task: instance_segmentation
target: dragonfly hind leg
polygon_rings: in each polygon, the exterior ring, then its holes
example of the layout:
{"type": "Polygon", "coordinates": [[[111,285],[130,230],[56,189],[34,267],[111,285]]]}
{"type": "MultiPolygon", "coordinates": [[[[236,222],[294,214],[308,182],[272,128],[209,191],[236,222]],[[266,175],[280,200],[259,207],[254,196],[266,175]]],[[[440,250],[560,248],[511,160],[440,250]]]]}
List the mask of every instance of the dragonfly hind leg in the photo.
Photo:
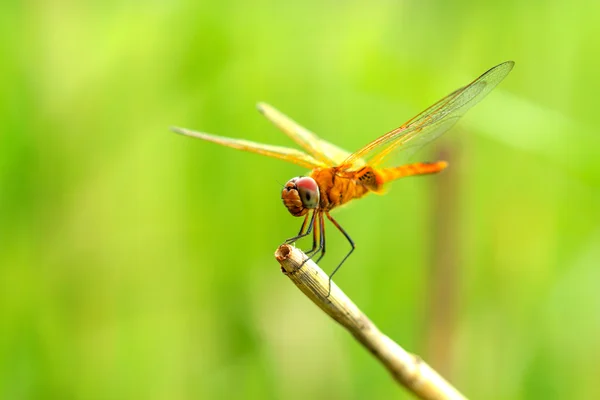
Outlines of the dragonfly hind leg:
{"type": "Polygon", "coordinates": [[[329,276],[329,288],[328,293],[326,297],[330,296],[332,278],[356,248],[355,243],[349,235],[330,214],[326,211],[326,216],[346,238],[350,244],[352,249],[348,252],[339,264],[333,271],[329,276]]]}

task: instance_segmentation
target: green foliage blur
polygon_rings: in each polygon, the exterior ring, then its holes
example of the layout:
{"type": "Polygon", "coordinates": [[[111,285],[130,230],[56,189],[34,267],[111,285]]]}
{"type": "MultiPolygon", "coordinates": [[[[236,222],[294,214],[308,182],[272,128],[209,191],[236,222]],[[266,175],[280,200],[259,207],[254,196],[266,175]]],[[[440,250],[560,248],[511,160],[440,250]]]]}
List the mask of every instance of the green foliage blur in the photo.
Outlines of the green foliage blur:
{"type": "MultiPolygon", "coordinates": [[[[443,174],[395,181],[384,196],[369,196],[334,213],[358,247],[335,281],[386,334],[436,368],[467,396],[476,399],[599,399],[598,369],[600,350],[600,136],[597,132],[600,58],[600,3],[582,0],[569,2],[389,1],[361,2],[278,1],[18,2],[8,0],[0,6],[0,399],[366,399],[411,398],[356,341],[309,302],[281,273],[272,253],[283,240],[295,234],[301,224],[281,205],[280,189],[288,179],[307,172],[297,166],[170,133],[172,125],[277,145],[294,146],[253,108],[257,101],[267,101],[322,137],[353,151],[504,60],[517,61],[508,78],[452,130],[413,159],[447,159],[451,166],[443,174]]],[[[345,239],[328,224],[328,254],[319,265],[330,272],[349,248],[345,239]]],[[[309,249],[310,239],[296,244],[309,249]]]]}

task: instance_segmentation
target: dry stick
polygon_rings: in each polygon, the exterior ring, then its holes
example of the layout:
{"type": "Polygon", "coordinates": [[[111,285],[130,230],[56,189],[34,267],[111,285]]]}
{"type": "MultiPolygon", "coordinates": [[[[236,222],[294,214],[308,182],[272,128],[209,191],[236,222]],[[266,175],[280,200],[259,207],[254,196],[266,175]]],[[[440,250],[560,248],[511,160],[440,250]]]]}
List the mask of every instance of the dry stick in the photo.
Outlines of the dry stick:
{"type": "Polygon", "coordinates": [[[284,244],[279,247],[275,254],[276,258],[281,265],[283,273],[288,276],[301,291],[331,317],[343,326],[385,366],[399,383],[422,399],[466,399],[434,370],[417,356],[409,353],[381,332],[335,284],[331,281],[331,291],[328,297],[329,283],[328,275],[317,266],[313,261],[309,260],[302,264],[308,257],[297,248],[284,244]]]}

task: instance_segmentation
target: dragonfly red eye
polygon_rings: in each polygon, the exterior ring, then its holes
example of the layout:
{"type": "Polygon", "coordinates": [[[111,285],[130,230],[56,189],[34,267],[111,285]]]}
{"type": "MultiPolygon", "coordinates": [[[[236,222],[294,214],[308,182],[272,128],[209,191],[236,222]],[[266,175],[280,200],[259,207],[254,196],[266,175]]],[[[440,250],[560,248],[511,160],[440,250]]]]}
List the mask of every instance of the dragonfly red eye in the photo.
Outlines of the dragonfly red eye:
{"type": "Polygon", "coordinates": [[[319,193],[319,189],[317,184],[315,180],[309,177],[301,177],[295,181],[295,184],[303,205],[307,208],[314,209],[318,207],[320,198],[319,193]]]}

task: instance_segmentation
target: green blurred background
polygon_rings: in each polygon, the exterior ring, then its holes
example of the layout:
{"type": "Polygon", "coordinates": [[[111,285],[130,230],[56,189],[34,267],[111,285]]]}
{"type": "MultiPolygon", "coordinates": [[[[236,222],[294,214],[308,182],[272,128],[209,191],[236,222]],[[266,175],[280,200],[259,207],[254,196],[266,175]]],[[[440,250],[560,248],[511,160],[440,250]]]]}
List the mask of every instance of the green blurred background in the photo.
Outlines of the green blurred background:
{"type": "MultiPolygon", "coordinates": [[[[322,136],[352,151],[394,127],[503,60],[514,59],[517,65],[507,79],[452,130],[414,160],[448,159],[452,166],[442,175],[396,181],[385,196],[370,196],[334,214],[359,246],[335,280],[386,334],[427,361],[473,399],[588,399],[600,397],[598,362],[600,350],[600,181],[599,136],[596,131],[600,60],[600,2],[577,0],[570,2],[385,1],[365,2],[192,2],[3,2],[0,6],[0,119],[0,398],[5,399],[189,399],[195,398],[326,399],[411,398],[355,340],[318,310],[280,272],[272,254],[283,239],[296,233],[301,221],[290,216],[280,201],[280,185],[306,171],[293,165],[175,135],[167,129],[173,125],[273,144],[292,144],[254,110],[256,101],[267,101],[322,136]]],[[[329,252],[320,265],[329,272],[348,249],[345,239],[329,227],[329,252]]]]}

